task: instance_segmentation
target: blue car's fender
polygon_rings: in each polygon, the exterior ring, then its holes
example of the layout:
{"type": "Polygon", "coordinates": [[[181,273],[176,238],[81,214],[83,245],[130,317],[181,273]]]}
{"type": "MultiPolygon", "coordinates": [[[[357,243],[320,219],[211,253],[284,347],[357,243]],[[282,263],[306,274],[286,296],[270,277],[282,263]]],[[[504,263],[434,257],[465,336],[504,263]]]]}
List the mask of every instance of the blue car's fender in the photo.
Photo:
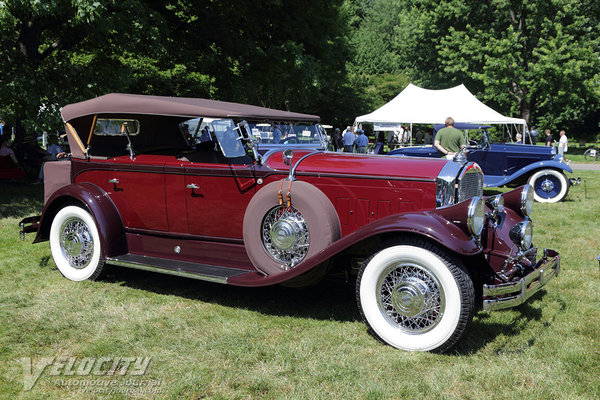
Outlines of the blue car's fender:
{"type": "Polygon", "coordinates": [[[535,170],[546,169],[553,169],[562,170],[571,173],[573,172],[570,166],[569,166],[563,162],[554,160],[547,160],[534,162],[522,168],[510,175],[504,176],[484,175],[484,187],[494,187],[506,185],[523,176],[530,176],[535,170]]]}

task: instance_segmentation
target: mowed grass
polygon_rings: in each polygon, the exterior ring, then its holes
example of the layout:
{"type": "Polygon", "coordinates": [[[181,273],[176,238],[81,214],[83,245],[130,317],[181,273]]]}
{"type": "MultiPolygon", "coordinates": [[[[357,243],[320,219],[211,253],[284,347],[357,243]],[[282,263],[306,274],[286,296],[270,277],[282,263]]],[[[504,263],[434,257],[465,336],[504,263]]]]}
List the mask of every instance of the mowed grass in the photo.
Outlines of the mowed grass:
{"type": "MultiPolygon", "coordinates": [[[[600,268],[594,256],[600,254],[600,171],[575,171],[586,183],[571,189],[564,203],[534,205],[534,244],[559,250],[562,258],[562,274],[524,305],[514,309],[490,313],[478,312],[464,340],[449,354],[413,353],[398,351],[375,340],[360,320],[352,285],[330,280],[309,289],[289,289],[281,287],[237,288],[140,271],[114,268],[106,281],[77,283],[64,279],[53,264],[48,243],[31,244],[32,234],[23,242],[18,238],[18,220],[41,212],[42,194],[40,186],[0,185],[0,398],[14,399],[125,398],[130,397],[184,399],[278,398],[401,399],[600,399],[600,268]],[[90,377],[52,376],[46,371],[31,391],[24,391],[22,357],[31,357],[34,364],[43,357],[57,356],[86,357],[152,357],[145,375],[134,379],[153,379],[161,382],[158,394],[143,390],[130,394],[79,393],[76,388],[59,383],[56,378],[73,381],[90,377]]],[[[127,385],[128,375],[112,377],[127,385]]]]}

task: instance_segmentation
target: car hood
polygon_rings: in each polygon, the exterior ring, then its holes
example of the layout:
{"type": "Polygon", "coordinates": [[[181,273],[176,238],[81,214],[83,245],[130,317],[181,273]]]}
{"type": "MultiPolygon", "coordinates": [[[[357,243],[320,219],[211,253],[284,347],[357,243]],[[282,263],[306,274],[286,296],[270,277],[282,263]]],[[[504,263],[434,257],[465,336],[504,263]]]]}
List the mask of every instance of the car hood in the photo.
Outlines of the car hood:
{"type": "MultiPolygon", "coordinates": [[[[316,153],[298,150],[293,153],[292,165],[296,165],[300,159],[295,173],[340,174],[351,176],[366,176],[386,178],[392,177],[396,178],[426,180],[435,180],[444,166],[450,161],[442,159],[390,157],[382,155],[360,154],[333,152],[322,152],[316,153]]],[[[265,165],[271,169],[288,171],[290,167],[283,162],[283,151],[273,151],[265,155],[265,165]]]]}

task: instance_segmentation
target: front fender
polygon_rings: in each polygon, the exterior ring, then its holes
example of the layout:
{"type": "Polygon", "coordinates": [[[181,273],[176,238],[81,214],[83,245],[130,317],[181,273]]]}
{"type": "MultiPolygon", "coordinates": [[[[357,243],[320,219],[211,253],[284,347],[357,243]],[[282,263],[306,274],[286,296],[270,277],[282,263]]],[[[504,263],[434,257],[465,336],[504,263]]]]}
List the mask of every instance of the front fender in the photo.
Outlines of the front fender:
{"type": "Polygon", "coordinates": [[[553,169],[562,170],[571,173],[573,172],[570,166],[563,162],[552,160],[545,160],[532,163],[522,168],[510,175],[501,177],[489,175],[485,175],[484,182],[485,187],[496,187],[508,184],[525,175],[530,175],[533,171],[541,169],[553,169]]]}
{"type": "Polygon", "coordinates": [[[306,260],[298,266],[286,272],[276,275],[266,277],[258,274],[252,278],[245,275],[228,279],[228,284],[243,286],[263,286],[280,283],[291,279],[304,273],[354,245],[374,236],[397,233],[409,233],[425,237],[456,253],[468,256],[479,254],[482,250],[478,244],[456,224],[452,222],[457,220],[456,215],[463,215],[466,220],[466,210],[470,201],[466,201],[455,206],[437,210],[415,213],[395,214],[378,220],[362,227],[350,234],[341,238],[330,246],[306,260]]]}
{"type": "Polygon", "coordinates": [[[89,183],[83,183],[79,184],[72,184],[63,187],[53,193],[46,203],[41,217],[40,224],[34,243],[48,240],[51,224],[54,217],[61,208],[74,203],[82,203],[92,215],[96,223],[101,242],[102,254],[104,258],[120,254],[126,253],[126,243],[125,234],[121,218],[114,204],[106,192],[97,186],[89,183]]]}

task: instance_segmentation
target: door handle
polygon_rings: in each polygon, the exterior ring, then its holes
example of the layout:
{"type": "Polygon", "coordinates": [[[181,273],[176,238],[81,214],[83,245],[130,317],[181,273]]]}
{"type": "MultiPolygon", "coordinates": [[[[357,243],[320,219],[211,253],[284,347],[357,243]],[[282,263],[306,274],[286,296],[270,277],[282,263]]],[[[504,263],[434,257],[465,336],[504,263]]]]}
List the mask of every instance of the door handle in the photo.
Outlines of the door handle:
{"type": "Polygon", "coordinates": [[[191,190],[198,189],[199,189],[199,186],[193,183],[191,184],[186,185],[186,188],[193,189],[191,190]]]}
{"type": "Polygon", "coordinates": [[[117,185],[118,183],[119,185],[119,180],[116,178],[111,178],[113,179],[109,179],[108,182],[113,184],[113,189],[115,192],[124,190],[122,188],[118,188],[117,185]]]}

